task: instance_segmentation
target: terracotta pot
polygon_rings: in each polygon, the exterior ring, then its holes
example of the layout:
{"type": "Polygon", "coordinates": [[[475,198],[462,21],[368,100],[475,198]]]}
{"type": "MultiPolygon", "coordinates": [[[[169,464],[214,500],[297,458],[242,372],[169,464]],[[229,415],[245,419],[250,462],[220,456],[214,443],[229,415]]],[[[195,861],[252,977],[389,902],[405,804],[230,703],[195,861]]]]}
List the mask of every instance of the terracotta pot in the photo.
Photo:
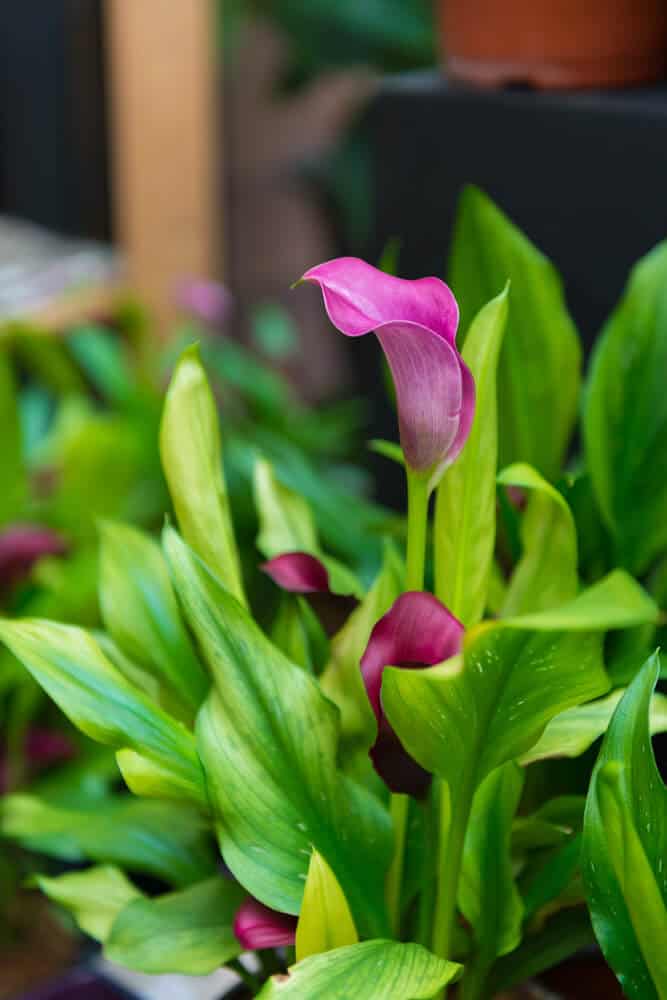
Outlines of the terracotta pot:
{"type": "Polygon", "coordinates": [[[488,86],[523,84],[550,89],[567,88],[617,87],[663,79],[667,73],[667,3],[663,0],[438,0],[442,43],[447,71],[453,77],[488,86]]]}

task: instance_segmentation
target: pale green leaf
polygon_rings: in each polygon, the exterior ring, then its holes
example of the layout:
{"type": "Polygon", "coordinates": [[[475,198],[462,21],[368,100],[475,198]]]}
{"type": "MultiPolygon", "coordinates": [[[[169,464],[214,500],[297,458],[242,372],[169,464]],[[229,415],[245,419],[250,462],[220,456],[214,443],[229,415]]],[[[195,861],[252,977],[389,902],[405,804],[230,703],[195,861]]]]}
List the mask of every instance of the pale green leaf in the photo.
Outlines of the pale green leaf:
{"type": "Polygon", "coordinates": [[[438,958],[417,944],[405,944],[387,940],[371,940],[310,957],[290,968],[288,976],[276,976],[269,980],[259,995],[262,1000],[351,1000],[429,1000],[442,988],[459,977],[462,966],[438,958]]]}
{"type": "Polygon", "coordinates": [[[90,860],[156,876],[171,884],[179,886],[208,877],[214,872],[215,863],[208,841],[208,828],[195,810],[173,803],[141,801],[126,797],[120,797],[91,802],[77,807],[54,804],[35,796],[14,794],[5,798],[0,816],[0,832],[5,836],[18,840],[29,848],[71,861],[90,860]]]}
{"type": "Polygon", "coordinates": [[[296,933],[296,957],[298,962],[310,956],[357,943],[358,937],[353,919],[343,892],[332,870],[316,849],[312,851],[296,933]]]}
{"type": "Polygon", "coordinates": [[[318,540],[314,517],[309,504],[302,496],[279,482],[271,465],[261,458],[254,465],[254,488],[255,502],[260,522],[260,529],[256,542],[258,548],[268,560],[285,553],[304,552],[317,558],[324,566],[328,573],[330,590],[336,594],[363,597],[364,591],[355,575],[342,563],[322,551],[318,540]]]}
{"type": "Polygon", "coordinates": [[[304,498],[278,481],[270,463],[262,459],[258,459],[255,464],[253,481],[255,505],[259,516],[260,528],[256,541],[257,547],[265,558],[270,559],[282,553],[299,551],[317,555],[319,547],[314,518],[309,504],[304,498]]]}
{"type": "Polygon", "coordinates": [[[41,875],[34,876],[34,881],[49,898],[69,910],[82,930],[99,941],[105,940],[115,919],[128,903],[142,895],[119,868],[107,865],[92,867],[84,871],[68,873],[54,878],[41,875]]]}
{"type": "Polygon", "coordinates": [[[495,482],[498,446],[498,425],[496,381],[498,359],[508,315],[508,287],[483,307],[473,321],[465,341],[462,355],[475,380],[476,390],[475,416],[469,438],[460,457],[445,473],[437,490],[434,535],[436,594],[467,628],[476,624],[482,619],[486,605],[495,540],[496,520],[496,491],[495,482]]]}
{"type": "Polygon", "coordinates": [[[622,570],[614,570],[600,581],[582,592],[572,600],[556,608],[505,619],[505,624],[513,624],[522,628],[548,631],[566,629],[574,631],[585,631],[618,629],[658,622],[659,608],[647,593],[635,580],[622,570]]]}
{"type": "Polygon", "coordinates": [[[442,777],[451,786],[454,803],[459,792],[468,797],[491,770],[527,751],[539,738],[548,722],[561,711],[604,693],[610,686],[601,661],[602,635],[597,633],[539,632],[507,627],[502,623],[480,625],[465,637],[464,654],[433,668],[418,670],[386,668],[383,675],[382,698],[385,710],[404,747],[425,769],[442,777]]]}
{"type": "MultiPolygon", "coordinates": [[[[606,732],[610,720],[626,689],[622,689],[613,692],[606,697],[570,709],[556,716],[550,721],[540,739],[521,759],[521,764],[528,764],[540,760],[555,757],[576,757],[584,753],[592,743],[606,732]]],[[[652,734],[667,731],[667,697],[656,693],[651,701],[650,716],[650,730],[652,734]]]]}
{"type": "Polygon", "coordinates": [[[150,974],[179,973],[189,975],[208,975],[239,954],[241,947],[233,931],[234,916],[246,895],[243,889],[231,880],[224,880],[219,876],[174,893],[135,901],[122,910],[114,922],[104,948],[105,956],[110,960],[130,969],[150,974]]]}
{"type": "Polygon", "coordinates": [[[92,637],[82,629],[45,621],[25,619],[20,621],[0,620],[0,637],[49,695],[78,728],[91,738],[119,749],[127,747],[150,757],[173,772],[174,778],[194,800],[204,803],[206,799],[202,773],[192,733],[153,703],[145,694],[129,683],[104,655],[92,637]]]}
{"type": "Polygon", "coordinates": [[[222,463],[222,453],[216,404],[195,346],[184,351],[176,367],[166,396],[160,432],[160,452],[165,475],[182,534],[197,553],[240,601],[245,600],[222,463]]]}
{"type": "Polygon", "coordinates": [[[208,691],[209,681],[197,657],[182,620],[161,549],[152,538],[132,526],[106,521],[101,528],[100,577],[100,605],[105,626],[118,645],[131,660],[153,672],[161,683],[168,687],[185,721],[191,721],[208,691]]]}
{"type": "Polygon", "coordinates": [[[544,610],[559,606],[576,597],[578,590],[576,528],[572,514],[563,496],[530,466],[519,463],[502,470],[498,477],[498,483],[520,487],[533,491],[521,520],[522,556],[514,570],[505,596],[501,616],[505,617],[544,610]]]}
{"type": "Polygon", "coordinates": [[[219,822],[218,835],[224,859],[235,876],[257,899],[283,912],[299,913],[310,852],[314,846],[333,868],[359,925],[367,932],[385,926],[383,882],[390,849],[388,816],[379,802],[337,773],[338,712],[310,674],[291,662],[265,637],[243,608],[208,571],[171,528],[164,535],[165,550],[179,598],[215,684],[200,713],[196,736],[213,808],[219,822]]]}

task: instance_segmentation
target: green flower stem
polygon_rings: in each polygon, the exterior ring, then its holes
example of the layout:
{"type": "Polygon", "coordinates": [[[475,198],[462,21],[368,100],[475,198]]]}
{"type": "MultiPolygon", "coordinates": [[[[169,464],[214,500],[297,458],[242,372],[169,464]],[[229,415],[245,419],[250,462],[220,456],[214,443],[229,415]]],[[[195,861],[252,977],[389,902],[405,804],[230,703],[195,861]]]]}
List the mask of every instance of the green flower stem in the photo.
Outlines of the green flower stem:
{"type": "MultiPolygon", "coordinates": [[[[426,543],[428,523],[429,490],[427,478],[407,468],[408,511],[407,516],[407,548],[405,590],[423,590],[426,543]]],[[[401,905],[401,894],[407,826],[409,810],[409,799],[407,795],[392,794],[390,808],[394,832],[394,852],[392,862],[387,875],[386,896],[393,931],[396,936],[400,934],[401,905]]]]}
{"type": "Polygon", "coordinates": [[[387,874],[386,891],[386,897],[391,923],[392,932],[396,938],[400,939],[401,911],[401,894],[409,805],[409,796],[401,794],[391,794],[390,810],[394,832],[394,852],[392,862],[387,874]]]}
{"type": "Polygon", "coordinates": [[[429,492],[428,481],[426,477],[407,468],[407,486],[408,498],[406,576],[405,586],[407,591],[422,590],[424,585],[424,572],[428,518],[429,492]]]}
{"type": "MultiPolygon", "coordinates": [[[[438,855],[437,890],[433,940],[433,952],[442,958],[450,955],[456,911],[458,889],[466,830],[471,810],[474,786],[464,776],[453,797],[446,783],[441,783],[440,796],[440,841],[438,855]]],[[[445,1000],[446,988],[440,996],[445,1000]]]]}

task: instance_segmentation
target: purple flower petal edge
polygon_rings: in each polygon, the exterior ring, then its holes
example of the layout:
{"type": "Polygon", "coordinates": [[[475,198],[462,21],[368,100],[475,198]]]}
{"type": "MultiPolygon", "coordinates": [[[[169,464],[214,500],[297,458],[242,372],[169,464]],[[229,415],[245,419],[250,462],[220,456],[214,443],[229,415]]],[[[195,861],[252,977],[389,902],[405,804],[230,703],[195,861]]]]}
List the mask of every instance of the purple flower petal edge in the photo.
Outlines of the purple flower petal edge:
{"type": "Polygon", "coordinates": [[[236,913],[233,926],[234,934],[243,948],[247,950],[254,950],[292,945],[295,941],[297,918],[271,909],[253,898],[248,898],[240,907],[236,913]]]}

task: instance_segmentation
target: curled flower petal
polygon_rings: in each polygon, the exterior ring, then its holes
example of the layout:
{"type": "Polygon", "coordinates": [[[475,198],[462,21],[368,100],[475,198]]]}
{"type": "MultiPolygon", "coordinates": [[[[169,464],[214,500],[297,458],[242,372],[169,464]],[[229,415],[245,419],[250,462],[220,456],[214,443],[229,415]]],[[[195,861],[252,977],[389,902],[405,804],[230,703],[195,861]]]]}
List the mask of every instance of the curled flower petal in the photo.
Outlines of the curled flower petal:
{"type": "Polygon", "coordinates": [[[304,552],[291,552],[282,554],[262,564],[261,569],[270,576],[273,581],[284,590],[294,593],[302,594],[321,593],[330,593],[330,585],[328,571],[322,562],[314,556],[304,552]]]}
{"type": "Polygon", "coordinates": [[[26,575],[34,564],[41,558],[48,555],[61,555],[66,552],[67,546],[63,538],[51,530],[37,526],[26,524],[11,526],[0,534],[0,588],[5,588],[12,585],[26,575]]]}
{"type": "Polygon", "coordinates": [[[342,256],[307,270],[302,279],[316,283],[321,288],[327,313],[332,323],[342,332],[349,336],[360,336],[377,329],[381,325],[399,320],[411,322],[426,327],[454,345],[459,316],[458,304],[447,284],[435,277],[408,280],[388,275],[359,258],[342,256]]]}
{"type": "Polygon", "coordinates": [[[240,907],[235,916],[233,928],[236,937],[245,950],[254,950],[293,945],[295,941],[297,917],[270,909],[253,898],[248,898],[240,907]]]}
{"type": "Polygon", "coordinates": [[[231,310],[232,302],[231,295],[224,286],[217,282],[203,279],[193,279],[182,282],[177,292],[177,301],[181,308],[204,323],[213,327],[222,327],[231,310]]]}
{"type": "Polygon", "coordinates": [[[429,474],[430,485],[434,486],[444,470],[459,454],[471,429],[475,404],[475,385],[472,375],[459,354],[455,341],[459,308],[451,291],[442,281],[433,277],[410,281],[387,275],[361,260],[348,257],[330,261],[306,271],[303,279],[317,284],[321,290],[329,318],[340,331],[349,336],[360,336],[375,330],[391,369],[396,389],[401,442],[407,463],[412,469],[429,474]]]}
{"type": "Polygon", "coordinates": [[[460,652],[464,626],[433,596],[427,593],[412,591],[401,595],[374,627],[360,665],[365,687],[378,724],[378,736],[370,752],[374,767],[392,791],[412,794],[419,797],[425,793],[431,778],[405,751],[384,713],[381,701],[382,672],[388,666],[416,669],[435,665],[460,652]]]}

